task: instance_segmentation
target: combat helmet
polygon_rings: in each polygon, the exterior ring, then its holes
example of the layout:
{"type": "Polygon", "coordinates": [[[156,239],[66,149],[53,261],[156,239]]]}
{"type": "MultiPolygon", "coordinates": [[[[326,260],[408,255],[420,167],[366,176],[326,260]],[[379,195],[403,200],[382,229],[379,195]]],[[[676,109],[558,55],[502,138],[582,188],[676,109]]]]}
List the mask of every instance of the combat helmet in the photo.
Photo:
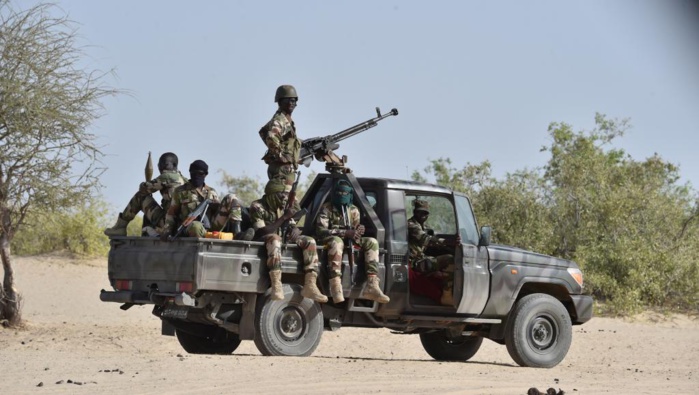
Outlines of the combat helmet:
{"type": "Polygon", "coordinates": [[[275,95],[275,103],[284,98],[294,98],[298,99],[298,96],[295,88],[291,85],[282,85],[277,88],[275,95]]]}

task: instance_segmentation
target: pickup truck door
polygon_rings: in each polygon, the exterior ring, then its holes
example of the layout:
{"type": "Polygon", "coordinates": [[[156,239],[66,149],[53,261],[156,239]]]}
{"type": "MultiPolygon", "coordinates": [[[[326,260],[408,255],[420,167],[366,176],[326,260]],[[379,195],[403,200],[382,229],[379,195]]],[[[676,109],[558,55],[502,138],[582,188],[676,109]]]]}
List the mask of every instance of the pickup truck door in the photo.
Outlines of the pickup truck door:
{"type": "Polygon", "coordinates": [[[483,310],[489,297],[490,287],[490,279],[487,248],[479,246],[479,235],[477,226],[470,202],[466,196],[454,193],[454,199],[457,216],[457,223],[461,240],[461,246],[456,246],[455,258],[454,298],[458,314],[480,314],[483,310]]]}

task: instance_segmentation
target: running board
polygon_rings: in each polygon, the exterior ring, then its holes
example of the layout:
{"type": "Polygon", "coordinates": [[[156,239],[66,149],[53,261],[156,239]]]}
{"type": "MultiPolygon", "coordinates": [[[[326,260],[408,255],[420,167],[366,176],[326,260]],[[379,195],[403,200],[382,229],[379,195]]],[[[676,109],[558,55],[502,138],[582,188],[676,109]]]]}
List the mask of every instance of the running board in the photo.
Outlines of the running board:
{"type": "Polygon", "coordinates": [[[465,323],[488,324],[498,324],[503,323],[501,319],[480,318],[466,317],[459,317],[437,316],[427,316],[409,315],[404,316],[399,317],[406,321],[441,321],[460,322],[465,323]]]}

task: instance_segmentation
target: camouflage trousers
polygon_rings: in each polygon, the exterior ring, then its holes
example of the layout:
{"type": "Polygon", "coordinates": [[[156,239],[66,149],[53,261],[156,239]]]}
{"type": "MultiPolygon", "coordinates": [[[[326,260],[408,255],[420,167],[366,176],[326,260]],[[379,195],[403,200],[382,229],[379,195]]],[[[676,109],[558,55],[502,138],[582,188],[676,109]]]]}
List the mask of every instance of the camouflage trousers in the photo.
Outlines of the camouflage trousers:
{"type": "MultiPolygon", "coordinates": [[[[318,258],[316,242],[314,238],[302,235],[298,239],[296,243],[303,253],[304,269],[305,272],[318,271],[318,258]]],[[[276,234],[272,234],[265,236],[264,240],[267,251],[267,265],[270,270],[281,270],[281,247],[282,241],[280,236],[276,234]]]]}
{"type": "Polygon", "coordinates": [[[289,163],[271,162],[268,165],[267,175],[270,180],[275,179],[279,179],[283,181],[286,185],[292,185],[295,181],[296,173],[298,166],[289,163]]]}
{"type": "MultiPolygon", "coordinates": [[[[323,243],[328,252],[329,278],[333,278],[341,275],[341,268],[345,245],[342,239],[336,236],[332,236],[325,239],[323,243]]],[[[378,274],[379,252],[379,247],[378,242],[375,238],[369,237],[362,237],[359,243],[360,251],[364,254],[365,266],[365,271],[367,275],[374,274],[378,274]]]]}
{"type": "Polygon", "coordinates": [[[189,237],[193,237],[204,238],[206,234],[207,230],[202,222],[198,221],[194,221],[186,228],[185,232],[189,237]]]}
{"type": "Polygon", "coordinates": [[[211,229],[215,231],[219,231],[229,224],[236,221],[242,221],[242,203],[235,194],[226,194],[220,203],[220,207],[211,220],[211,229]]]}
{"type": "Polygon", "coordinates": [[[130,221],[134,219],[137,214],[142,211],[144,215],[144,226],[162,227],[164,225],[165,213],[164,209],[157,203],[151,194],[137,192],[131,199],[121,214],[121,218],[126,221],[130,221]]]}
{"type": "Polygon", "coordinates": [[[429,276],[439,278],[442,282],[443,289],[453,289],[455,267],[454,262],[454,256],[450,254],[446,254],[435,257],[429,256],[424,256],[415,260],[411,259],[411,268],[415,271],[421,273],[428,274],[429,276]]]}

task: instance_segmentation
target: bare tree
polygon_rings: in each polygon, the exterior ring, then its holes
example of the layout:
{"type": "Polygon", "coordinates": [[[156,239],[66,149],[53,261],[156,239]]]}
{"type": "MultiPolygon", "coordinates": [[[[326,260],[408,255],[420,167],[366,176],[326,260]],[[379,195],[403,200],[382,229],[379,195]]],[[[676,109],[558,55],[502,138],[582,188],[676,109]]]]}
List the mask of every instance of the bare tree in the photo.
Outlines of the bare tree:
{"type": "Polygon", "coordinates": [[[102,171],[100,159],[102,155],[95,136],[87,131],[88,126],[103,114],[102,98],[119,93],[103,82],[112,71],[104,73],[85,69],[81,64],[85,54],[77,44],[77,29],[58,7],[51,4],[40,4],[25,10],[16,10],[7,0],[0,0],[0,255],[4,271],[3,285],[0,289],[0,322],[7,326],[21,324],[20,294],[15,285],[12,266],[10,244],[17,230],[23,226],[27,214],[35,210],[49,211],[70,208],[100,188],[98,178],[102,171]]]}

